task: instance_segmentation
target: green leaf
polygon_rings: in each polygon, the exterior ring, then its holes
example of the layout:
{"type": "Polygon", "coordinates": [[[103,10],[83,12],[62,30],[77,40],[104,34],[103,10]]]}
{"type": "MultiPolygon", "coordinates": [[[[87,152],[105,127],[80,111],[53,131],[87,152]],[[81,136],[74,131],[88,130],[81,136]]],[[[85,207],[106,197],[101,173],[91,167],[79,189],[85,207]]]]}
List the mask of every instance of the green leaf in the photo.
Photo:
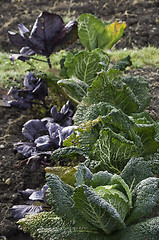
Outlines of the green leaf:
{"type": "Polygon", "coordinates": [[[90,184],[90,182],[93,177],[93,175],[89,169],[83,164],[82,163],[78,165],[78,169],[75,175],[76,177],[76,186],[83,185],[81,184],[86,184],[88,187],[90,184]]]}
{"type": "Polygon", "coordinates": [[[46,173],[50,173],[58,176],[61,180],[67,184],[72,185],[70,186],[74,186],[74,185],[76,181],[74,174],[76,173],[77,169],[77,167],[71,167],[61,166],[57,167],[53,166],[55,167],[46,167],[45,170],[46,173]]]}
{"type": "Polygon", "coordinates": [[[147,107],[150,99],[149,92],[149,87],[148,89],[146,80],[144,81],[145,80],[140,81],[140,78],[136,77],[120,77],[119,75],[119,71],[118,71],[114,69],[109,69],[109,71],[105,72],[101,72],[98,76],[93,82],[92,86],[88,89],[88,95],[84,100],[86,103],[90,105],[96,103],[102,102],[106,102],[110,104],[115,106],[116,108],[120,108],[123,112],[129,115],[133,113],[141,111],[146,107],[147,107]]]}
{"type": "Polygon", "coordinates": [[[127,67],[132,65],[131,58],[129,54],[127,57],[122,59],[113,66],[112,69],[121,70],[119,71],[124,71],[126,68],[127,67]]]}
{"type": "Polygon", "coordinates": [[[93,120],[99,117],[100,116],[105,116],[115,107],[106,102],[101,102],[94,104],[93,104],[89,106],[85,105],[85,103],[83,100],[77,107],[77,109],[73,118],[74,119],[75,125],[79,125],[87,121],[93,120]]]}
{"type": "Polygon", "coordinates": [[[159,232],[159,217],[154,217],[156,218],[152,218],[140,223],[129,226],[125,229],[120,231],[115,232],[117,233],[112,234],[108,240],[158,240],[159,232]]]}
{"type": "Polygon", "coordinates": [[[128,161],[133,155],[137,156],[138,154],[137,148],[133,142],[128,140],[119,134],[114,133],[111,129],[107,128],[102,130],[101,130],[99,138],[96,143],[94,147],[94,153],[93,151],[94,158],[100,162],[102,169],[103,170],[107,170],[111,172],[118,173],[120,173],[128,161]]]}
{"type": "Polygon", "coordinates": [[[128,200],[125,194],[120,191],[116,188],[116,185],[107,185],[105,186],[100,186],[94,189],[93,189],[97,194],[98,196],[102,198],[108,203],[115,208],[123,221],[124,221],[129,211],[130,207],[128,203],[128,200]]]}
{"type": "Polygon", "coordinates": [[[159,158],[158,154],[154,154],[147,157],[148,158],[143,157],[135,158],[137,157],[132,157],[128,162],[122,171],[120,175],[126,182],[131,188],[135,188],[136,185],[141,181],[149,177],[153,177],[155,174],[159,174],[159,158]]]}
{"type": "Polygon", "coordinates": [[[56,214],[60,217],[65,218],[72,220],[76,218],[76,212],[72,209],[73,203],[72,195],[73,195],[74,188],[69,185],[65,184],[58,176],[48,173],[47,172],[46,177],[47,183],[49,187],[49,189],[47,195],[47,199],[49,204],[52,205],[55,213],[56,214]]]}
{"type": "Polygon", "coordinates": [[[66,147],[57,149],[54,151],[53,152],[51,158],[52,156],[52,160],[57,162],[59,160],[64,157],[73,158],[78,157],[76,156],[81,155],[85,156],[86,155],[84,151],[80,148],[75,146],[69,146],[71,147],[66,147]]]}
{"type": "Polygon", "coordinates": [[[67,71],[69,78],[72,78],[73,77],[78,79],[84,82],[89,85],[91,85],[93,81],[96,77],[98,73],[99,72],[103,69],[107,68],[107,67],[109,63],[109,58],[107,54],[103,51],[99,49],[92,50],[94,51],[89,52],[85,50],[80,52],[75,55],[71,63],[67,65],[67,71]]]}
{"type": "Polygon", "coordinates": [[[156,134],[158,134],[159,129],[157,124],[155,122],[152,124],[136,124],[136,126],[135,130],[138,135],[138,137],[139,135],[143,144],[142,156],[145,156],[149,154],[155,153],[159,147],[159,139],[156,139],[156,134]]]}
{"type": "Polygon", "coordinates": [[[78,20],[78,33],[80,41],[83,45],[85,47],[89,50],[92,50],[96,48],[107,49],[112,47],[122,36],[123,35],[126,24],[124,23],[121,24],[117,22],[115,22],[107,26],[106,27],[102,21],[101,21],[96,17],[90,14],[81,14],[78,20]]]}
{"type": "Polygon", "coordinates": [[[86,240],[102,240],[106,239],[107,240],[106,236],[101,232],[97,229],[91,225],[86,224],[85,226],[76,226],[73,222],[69,221],[65,222],[62,218],[57,217],[52,211],[50,212],[43,212],[39,214],[29,215],[17,222],[21,225],[21,226],[25,232],[30,232],[31,236],[34,238],[44,240],[62,240],[60,239],[67,240],[73,239],[81,240],[85,239],[86,240]]]}
{"type": "Polygon", "coordinates": [[[63,87],[67,95],[76,102],[79,103],[86,94],[87,92],[88,85],[84,82],[78,79],[73,78],[71,79],[63,79],[58,81],[57,84],[62,87],[63,87]]]}
{"type": "Polygon", "coordinates": [[[85,185],[84,185],[75,189],[74,195],[73,198],[75,203],[74,208],[78,210],[78,212],[83,215],[85,219],[93,225],[103,230],[106,234],[110,234],[113,231],[119,229],[125,228],[125,225],[119,214],[117,212],[115,208],[108,203],[103,199],[98,196],[95,192],[85,185]]]}
{"type": "Polygon", "coordinates": [[[136,220],[141,220],[143,217],[147,216],[152,212],[152,208],[156,206],[158,201],[159,201],[159,187],[158,189],[159,183],[159,179],[157,178],[150,177],[141,181],[135,188],[133,192],[134,199],[134,203],[132,211],[126,222],[128,224],[138,221],[136,220]]]}
{"type": "Polygon", "coordinates": [[[75,53],[68,51],[66,52],[66,56],[64,56],[60,61],[60,65],[61,69],[60,72],[60,76],[62,76],[62,77],[67,79],[68,77],[67,71],[67,67],[72,63],[74,55],[75,55],[75,53]]]}
{"type": "Polygon", "coordinates": [[[112,176],[111,181],[110,183],[113,184],[117,184],[116,189],[118,189],[126,194],[129,201],[129,206],[132,207],[132,195],[131,191],[129,187],[126,183],[122,178],[121,176],[115,174],[115,175],[112,176]]]}
{"type": "Polygon", "coordinates": [[[95,188],[99,186],[104,186],[109,184],[113,175],[107,171],[100,171],[96,173],[93,175],[92,181],[91,179],[90,184],[93,188],[95,188]]]}
{"type": "Polygon", "coordinates": [[[149,85],[147,80],[143,77],[139,76],[124,76],[123,78],[122,76],[122,81],[127,84],[136,97],[138,101],[139,105],[138,112],[141,112],[149,106],[151,100],[150,91],[149,85]]]}
{"type": "Polygon", "coordinates": [[[119,108],[125,113],[129,115],[130,114],[137,111],[139,106],[138,107],[139,103],[138,100],[127,84],[124,83],[121,79],[118,71],[114,69],[111,69],[107,72],[103,72],[99,74],[96,80],[95,79],[92,85],[88,90],[88,96],[89,100],[84,100],[87,101],[91,102],[91,104],[96,103],[102,102],[106,102],[119,108]]]}
{"type": "Polygon", "coordinates": [[[98,44],[99,37],[100,35],[101,37],[105,30],[105,27],[103,23],[96,17],[90,14],[81,14],[79,18],[78,19],[78,34],[80,41],[84,47],[85,46],[88,50],[92,50],[99,47],[98,44]]]}

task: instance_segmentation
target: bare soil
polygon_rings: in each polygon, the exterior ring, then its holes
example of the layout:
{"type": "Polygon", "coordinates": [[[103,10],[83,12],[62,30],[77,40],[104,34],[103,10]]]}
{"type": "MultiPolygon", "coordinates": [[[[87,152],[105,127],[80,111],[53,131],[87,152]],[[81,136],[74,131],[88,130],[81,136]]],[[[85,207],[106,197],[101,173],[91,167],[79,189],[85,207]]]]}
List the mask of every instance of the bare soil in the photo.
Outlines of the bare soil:
{"type": "MultiPolygon", "coordinates": [[[[17,24],[21,22],[25,24],[30,29],[41,11],[47,11],[56,13],[62,16],[67,16],[76,18],[82,13],[91,13],[104,20],[111,21],[125,21],[127,24],[127,28],[121,41],[117,44],[116,48],[130,48],[135,46],[140,47],[151,45],[158,47],[159,43],[159,18],[158,14],[159,10],[159,0],[148,1],[136,0],[121,1],[111,0],[105,1],[103,0],[73,1],[66,0],[68,1],[24,0],[1,0],[0,15],[0,49],[8,52],[13,49],[13,47],[8,40],[7,33],[8,30],[17,31],[17,24]]],[[[43,167],[37,171],[33,173],[25,166],[18,168],[15,167],[22,161],[22,157],[13,151],[13,143],[24,140],[21,130],[24,123],[28,120],[38,117],[36,112],[31,110],[27,111],[22,111],[12,108],[8,108],[0,107],[0,235],[0,239],[6,239],[1,237],[1,236],[5,236],[7,240],[27,240],[31,239],[28,235],[24,234],[17,226],[10,213],[10,208],[14,205],[23,203],[18,193],[18,190],[23,190],[27,188],[40,188],[45,183],[45,173],[43,167]]],[[[159,70],[151,67],[134,70],[129,70],[129,74],[143,76],[148,80],[152,96],[151,104],[148,110],[150,111],[152,116],[155,120],[159,120],[159,70]]],[[[4,94],[6,90],[0,88],[0,97],[4,94]]]]}

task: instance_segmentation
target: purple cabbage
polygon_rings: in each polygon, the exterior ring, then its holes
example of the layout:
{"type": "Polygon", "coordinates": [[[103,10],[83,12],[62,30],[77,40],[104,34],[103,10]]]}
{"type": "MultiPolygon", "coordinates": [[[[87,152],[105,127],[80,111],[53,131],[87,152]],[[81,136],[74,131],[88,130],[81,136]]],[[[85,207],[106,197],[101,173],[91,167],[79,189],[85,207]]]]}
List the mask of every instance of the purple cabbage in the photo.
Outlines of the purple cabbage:
{"type": "Polygon", "coordinates": [[[40,120],[36,119],[30,120],[25,123],[22,129],[23,134],[30,142],[19,142],[14,145],[16,151],[22,154],[26,159],[27,164],[31,163],[31,170],[34,171],[39,167],[41,163],[47,165],[48,165],[48,161],[52,153],[55,149],[63,147],[63,140],[70,136],[73,132],[74,128],[77,128],[73,124],[72,118],[74,114],[74,108],[72,104],[68,101],[61,109],[59,113],[56,106],[52,107],[50,112],[52,117],[46,117],[40,120]]]}
{"type": "MultiPolygon", "coordinates": [[[[55,51],[56,51],[77,40],[78,36],[77,23],[76,21],[70,21],[66,26],[64,23],[62,19],[59,15],[51,13],[46,12],[42,12],[37,18],[33,26],[31,33],[29,31],[22,23],[18,25],[19,33],[15,33],[10,31],[8,31],[9,38],[15,47],[21,48],[20,53],[20,54],[13,55],[12,60],[19,59],[23,61],[27,60],[31,57],[29,56],[36,54],[46,56],[47,60],[51,54],[55,51]]],[[[51,67],[49,62],[48,62],[50,67],[51,67]]]]}
{"type": "Polygon", "coordinates": [[[12,106],[21,109],[27,109],[31,107],[32,107],[33,104],[40,104],[41,101],[44,107],[46,106],[45,101],[45,97],[48,96],[48,89],[47,84],[45,79],[40,78],[36,78],[32,72],[29,73],[29,74],[25,76],[24,83],[24,85],[25,89],[16,89],[13,87],[11,87],[8,93],[9,96],[10,94],[13,98],[13,100],[8,100],[9,107],[10,106],[12,106]],[[38,102],[35,101],[38,100],[38,102]]]}

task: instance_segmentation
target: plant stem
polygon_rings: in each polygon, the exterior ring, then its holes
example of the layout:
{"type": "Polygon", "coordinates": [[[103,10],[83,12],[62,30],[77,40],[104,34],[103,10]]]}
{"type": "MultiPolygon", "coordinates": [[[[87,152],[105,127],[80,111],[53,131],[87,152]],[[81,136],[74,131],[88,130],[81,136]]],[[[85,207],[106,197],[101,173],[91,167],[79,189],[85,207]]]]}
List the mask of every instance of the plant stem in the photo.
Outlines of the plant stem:
{"type": "Polygon", "coordinates": [[[47,57],[47,61],[50,69],[51,68],[52,68],[51,62],[49,57],[47,57]]]}
{"type": "Polygon", "coordinates": [[[47,61],[40,59],[32,57],[29,58],[39,61],[44,62],[46,63],[47,61]]]}

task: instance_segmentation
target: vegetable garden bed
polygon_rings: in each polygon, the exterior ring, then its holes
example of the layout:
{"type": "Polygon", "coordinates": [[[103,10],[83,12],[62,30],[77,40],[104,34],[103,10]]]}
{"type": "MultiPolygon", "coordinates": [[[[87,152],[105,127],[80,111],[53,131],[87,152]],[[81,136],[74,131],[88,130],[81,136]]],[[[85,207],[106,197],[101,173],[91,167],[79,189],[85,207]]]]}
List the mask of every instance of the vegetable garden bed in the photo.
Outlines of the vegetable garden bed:
{"type": "MultiPolygon", "coordinates": [[[[154,68],[147,68],[135,70],[125,70],[124,75],[122,81],[126,84],[131,88],[131,83],[129,77],[127,79],[127,74],[133,75],[137,75],[141,76],[139,84],[143,84],[145,92],[147,92],[147,97],[145,94],[145,104],[139,93],[138,100],[134,101],[133,96],[131,100],[128,104],[132,105],[133,111],[135,112],[137,108],[142,110],[148,105],[146,111],[150,113],[151,119],[147,115],[143,116],[148,119],[142,120],[142,116],[140,120],[137,119],[139,115],[135,116],[131,115],[136,120],[137,128],[140,128],[141,122],[145,120],[144,125],[146,122],[151,125],[150,136],[144,135],[144,131],[141,128],[140,130],[136,129],[136,125],[133,125],[131,117],[128,121],[127,114],[130,115],[132,110],[128,107],[125,108],[124,103],[122,105],[121,103],[124,99],[126,95],[122,95],[122,91],[125,86],[122,82],[118,85],[119,89],[119,95],[121,102],[116,99],[118,98],[113,99],[113,96],[111,96],[111,104],[114,103],[117,108],[122,109],[123,113],[111,106],[102,105],[102,109],[110,113],[110,120],[102,118],[94,121],[98,116],[99,111],[101,115],[103,110],[99,110],[99,106],[95,109],[96,105],[99,101],[102,96],[102,102],[104,102],[106,98],[104,95],[99,96],[98,93],[95,93],[96,87],[96,83],[98,86],[98,82],[95,80],[91,89],[91,77],[92,78],[97,76],[98,80],[103,81],[103,87],[105,83],[105,78],[110,76],[106,73],[107,71],[111,74],[114,79],[119,77],[116,74],[116,70],[123,68],[123,62],[115,66],[114,69],[108,71],[107,67],[108,67],[109,62],[106,55],[100,50],[93,50],[97,48],[95,41],[87,43],[84,41],[83,43],[86,48],[93,51],[92,52],[82,51],[79,55],[75,56],[69,55],[64,59],[67,63],[65,66],[68,71],[64,68],[63,75],[66,79],[66,75],[70,78],[73,70],[77,78],[81,79],[80,70],[78,76],[78,69],[75,68],[80,63],[80,58],[91,59],[91,55],[98,61],[99,56],[102,57],[102,63],[100,60],[98,63],[98,69],[94,71],[100,72],[101,70],[104,72],[96,76],[91,75],[90,79],[89,76],[85,76],[85,84],[81,85],[81,81],[78,81],[75,79],[72,80],[79,91],[77,91],[77,95],[75,95],[64,80],[59,80],[59,85],[65,88],[66,92],[73,100],[76,104],[75,105],[79,104],[75,119],[77,125],[85,121],[91,120],[91,122],[85,125],[85,124],[80,128],[77,127],[78,131],[75,130],[76,134],[75,138],[71,138],[72,142],[66,141],[65,146],[69,149],[71,154],[77,153],[81,155],[88,160],[86,165],[92,170],[96,172],[99,170],[112,170],[112,173],[121,173],[121,175],[130,187],[137,186],[135,185],[141,181],[133,179],[132,178],[132,182],[128,184],[127,177],[122,172],[123,166],[114,165],[108,164],[104,165],[100,163],[100,152],[98,149],[94,149],[92,154],[91,152],[91,142],[87,142],[87,147],[81,142],[78,143],[78,134],[80,133],[82,137],[81,139],[86,140],[85,135],[82,136],[84,130],[89,134],[91,133],[94,138],[94,141],[98,142],[93,146],[99,148],[102,143],[102,139],[106,136],[110,136],[110,138],[115,139],[117,146],[121,140],[125,147],[126,148],[130,148],[129,144],[133,145],[130,152],[129,151],[124,153],[127,158],[134,156],[138,157],[143,156],[148,153],[154,153],[158,147],[157,130],[157,125],[155,125],[156,120],[158,120],[158,96],[157,98],[158,90],[157,82],[158,80],[158,70],[154,68]],[[105,128],[100,131],[100,137],[95,136],[93,131],[98,129],[105,124],[109,125],[112,120],[116,116],[112,114],[116,113],[121,121],[121,128],[123,132],[121,137],[118,138],[117,133],[119,129],[117,131],[116,125],[111,123],[113,127],[111,129],[105,128]],[[123,115],[127,120],[129,125],[134,127],[134,128],[133,131],[130,127],[130,131],[127,136],[126,131],[122,121],[123,115]],[[150,87],[152,98],[150,105],[150,107],[148,103],[149,101],[147,89],[146,85],[142,77],[148,80],[150,87]],[[139,143],[139,138],[135,134],[139,134],[143,148],[141,152],[139,148],[137,149],[135,145],[139,143]],[[72,150],[71,145],[75,139],[75,152],[71,152],[72,150]],[[153,139],[152,130],[154,125],[156,133],[154,141],[153,139]],[[129,138],[135,142],[133,144],[126,140],[124,140],[124,137],[129,138]],[[84,98],[84,100],[80,106],[80,102],[84,96],[85,96],[88,88],[88,96],[84,98]],[[93,158],[94,166],[90,161],[92,157],[98,158],[96,163],[93,158]],[[82,146],[82,150],[80,153],[76,148],[76,146],[82,146]],[[98,112],[95,113],[95,118],[92,118],[92,109],[98,112]],[[69,65],[73,58],[77,65],[75,64],[69,65]],[[152,148],[149,145],[149,141],[151,144],[151,140],[153,141],[152,148]],[[95,97],[93,101],[91,98],[91,95],[95,97]],[[80,115],[82,111],[84,115],[80,115]],[[134,129],[136,132],[134,134],[134,129]],[[86,158],[89,157],[90,159],[86,158]],[[115,131],[115,133],[112,132],[115,131]]],[[[1,228],[2,228],[1,233],[2,236],[7,236],[7,239],[13,240],[14,239],[31,239],[28,235],[23,234],[23,232],[17,229],[17,226],[10,213],[10,208],[14,205],[21,204],[23,203],[17,191],[28,188],[39,189],[44,185],[45,181],[44,177],[45,173],[43,165],[39,167],[37,171],[30,171],[31,169],[26,167],[26,160],[24,156],[24,151],[19,151],[17,147],[18,154],[14,153],[12,144],[20,141],[26,141],[24,136],[28,136],[28,130],[24,128],[22,132],[26,132],[23,137],[21,131],[24,123],[32,118],[40,119],[42,115],[39,111],[31,110],[16,110],[12,108],[2,107],[0,109],[0,114],[1,118],[0,123],[2,125],[1,132],[1,141],[0,145],[1,153],[1,180],[0,184],[1,188],[1,197],[2,201],[1,214],[2,215],[1,228]]],[[[72,115],[67,114],[69,110],[68,111],[67,103],[61,110],[60,114],[55,107],[51,112],[53,118],[60,122],[61,117],[67,116],[65,120],[70,121],[68,118],[72,115]]],[[[110,180],[106,183],[120,185],[120,183],[127,193],[129,200],[128,204],[131,209],[131,199],[130,194],[125,184],[120,179],[114,181],[115,176],[111,181],[110,180]]],[[[81,182],[77,176],[77,182],[79,186],[79,190],[77,190],[74,196],[75,204],[76,208],[78,209],[80,214],[83,214],[81,210],[85,205],[79,207],[78,191],[83,191],[80,186],[81,182]]],[[[62,130],[66,127],[63,121],[63,129],[58,127],[58,133],[60,130],[60,141],[56,142],[57,146],[61,146],[63,140],[62,136],[69,130],[62,130]]],[[[89,186],[88,183],[93,176],[88,170],[88,176],[82,176],[79,167],[79,174],[81,179],[84,178],[83,183],[89,186]]],[[[66,163],[68,162],[64,160],[60,160],[59,164],[69,166],[73,165],[74,167],[81,159],[77,157],[75,164],[73,161],[66,163]]],[[[68,156],[70,154],[63,152],[58,151],[60,150],[55,150],[54,159],[58,158],[60,152],[60,158],[66,155],[68,156]]],[[[151,216],[159,216],[158,207],[155,207],[151,216]]],[[[48,175],[48,184],[50,188],[52,187],[51,183],[52,185],[51,175],[48,175]]],[[[128,58],[124,60],[124,68],[129,65],[129,60],[128,58]]],[[[55,209],[55,213],[61,217],[60,212],[60,205],[59,210],[55,209]]],[[[6,93],[4,89],[1,89],[1,94],[5,95],[6,93]]],[[[29,229],[22,221],[21,223],[24,228],[29,229]]],[[[120,225],[119,229],[123,227],[123,223],[117,223],[117,225],[120,225]]],[[[39,236],[35,229],[35,234],[31,229],[32,234],[39,236]]],[[[25,102],[21,102],[24,109],[26,107],[25,102]]],[[[134,222],[130,216],[128,223],[134,222]]],[[[99,239],[103,236],[103,232],[99,233],[99,239]]],[[[41,144],[42,143],[34,139],[36,144],[41,144]]],[[[51,202],[55,200],[55,199],[50,198],[49,203],[52,204],[51,202]]],[[[84,216],[88,222],[91,220],[84,215],[84,216]]],[[[52,134],[50,128],[48,127],[49,134],[52,134]]],[[[66,189],[70,194],[71,188],[66,189]]],[[[157,197],[154,197],[154,202],[157,201],[157,197]]],[[[111,232],[104,230],[106,234],[111,232]]],[[[40,98],[45,105],[44,99],[40,98]]],[[[155,168],[152,173],[156,174],[155,168]]],[[[136,211],[134,214],[132,218],[135,218],[136,211]]],[[[32,140],[30,133],[29,140],[32,140]]],[[[32,161],[29,160],[31,164],[31,168],[32,168],[32,161]]],[[[119,155],[121,155],[123,151],[119,152],[119,155]]],[[[29,76],[28,79],[26,77],[26,81],[29,81],[29,76]]],[[[21,93],[15,91],[16,95],[17,94],[21,93]]],[[[86,232],[90,226],[87,226],[86,232]]],[[[37,99],[40,97],[36,94],[37,99]]],[[[112,159],[115,157],[111,154],[112,159]]],[[[138,77],[137,78],[132,79],[136,81],[138,77]]],[[[32,157],[36,154],[28,156],[32,157]]],[[[97,228],[92,231],[97,231],[97,228]]],[[[13,96],[14,98],[14,93],[12,90],[13,96]]],[[[100,84],[97,88],[100,88],[100,84]]],[[[123,94],[127,94],[125,91],[123,94]]],[[[63,224],[61,221],[59,224],[63,224]]],[[[83,76],[82,74],[82,79],[84,79],[83,76]]],[[[94,226],[98,227],[97,224],[94,226]]],[[[56,149],[58,147],[53,147],[56,149]]],[[[90,194],[92,194],[89,189],[90,194]]],[[[102,44],[99,46],[102,47],[102,44]]],[[[13,103],[15,105],[13,100],[12,104],[13,103]]],[[[65,188],[65,185],[62,186],[65,188]]],[[[121,186],[118,188],[121,189],[121,186]]],[[[99,24],[97,20],[97,24],[99,24]]],[[[82,161],[84,160],[82,157],[82,161]]],[[[48,165],[50,164],[48,161],[48,165]]],[[[112,164],[116,164],[115,162],[112,164]]],[[[154,185],[155,187],[158,185],[154,185]]],[[[138,210],[136,210],[138,214],[138,210]]],[[[123,234],[127,234],[126,232],[123,234]]],[[[88,66],[89,68],[89,61],[88,66]]],[[[81,19],[82,22],[82,16],[81,19]]],[[[82,164],[81,167],[82,170],[82,164]]],[[[80,193],[83,194],[83,192],[80,193]]],[[[54,221],[54,219],[51,220],[54,221]]],[[[72,227],[72,225],[69,226],[72,227]]]]}

